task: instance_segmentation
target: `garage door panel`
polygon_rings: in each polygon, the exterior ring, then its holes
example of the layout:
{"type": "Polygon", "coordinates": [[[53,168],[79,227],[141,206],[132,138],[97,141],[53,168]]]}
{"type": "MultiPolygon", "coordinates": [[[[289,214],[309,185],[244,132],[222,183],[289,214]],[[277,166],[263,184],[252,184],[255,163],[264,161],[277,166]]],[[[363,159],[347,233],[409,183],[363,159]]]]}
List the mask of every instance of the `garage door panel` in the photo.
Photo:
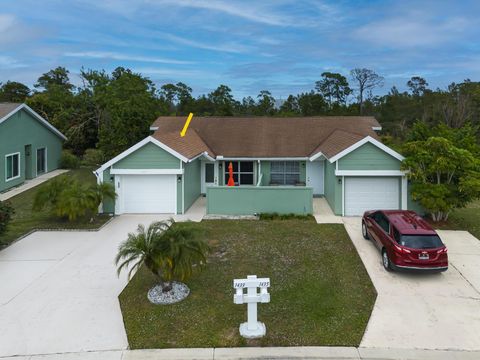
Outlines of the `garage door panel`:
{"type": "Polygon", "coordinates": [[[120,200],[123,206],[123,213],[175,213],[176,209],[176,175],[124,175],[121,180],[122,192],[122,199],[120,200]]]}
{"type": "Polygon", "coordinates": [[[400,208],[399,195],[399,179],[395,177],[350,177],[345,179],[345,215],[350,216],[355,216],[362,215],[365,211],[377,209],[392,210],[400,208]]]}

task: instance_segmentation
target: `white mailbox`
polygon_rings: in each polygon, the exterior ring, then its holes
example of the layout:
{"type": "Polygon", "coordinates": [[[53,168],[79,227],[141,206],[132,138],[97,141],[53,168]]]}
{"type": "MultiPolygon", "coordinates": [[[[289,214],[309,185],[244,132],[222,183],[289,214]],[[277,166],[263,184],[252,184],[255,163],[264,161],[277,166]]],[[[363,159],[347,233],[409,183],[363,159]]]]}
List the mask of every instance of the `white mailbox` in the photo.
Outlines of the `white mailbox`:
{"type": "Polygon", "coordinates": [[[241,336],[251,339],[261,337],[266,334],[266,326],[261,322],[257,321],[257,303],[266,303],[270,302],[270,295],[267,289],[270,285],[270,278],[259,278],[255,275],[250,275],[245,279],[234,279],[233,286],[235,290],[234,299],[234,304],[247,304],[247,322],[241,324],[239,329],[241,336]],[[244,291],[245,287],[247,289],[246,294],[244,291]],[[260,288],[260,292],[258,292],[258,288],[260,288]]]}

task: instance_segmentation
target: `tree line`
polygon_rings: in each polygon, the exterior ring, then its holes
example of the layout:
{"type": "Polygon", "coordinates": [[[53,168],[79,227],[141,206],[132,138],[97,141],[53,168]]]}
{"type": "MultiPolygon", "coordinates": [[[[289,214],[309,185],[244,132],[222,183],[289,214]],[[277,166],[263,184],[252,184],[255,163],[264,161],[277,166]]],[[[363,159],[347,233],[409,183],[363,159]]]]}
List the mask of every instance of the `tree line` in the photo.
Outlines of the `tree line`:
{"type": "Polygon", "coordinates": [[[289,95],[283,102],[274,98],[268,90],[262,90],[256,97],[248,96],[240,100],[234,98],[231,88],[222,84],[210,93],[194,97],[191,88],[183,82],[164,84],[159,88],[148,78],[120,66],[110,73],[100,70],[80,69],[80,86],[75,86],[71,81],[69,71],[61,66],[40,76],[32,89],[22,83],[10,81],[0,84],[0,102],[25,102],[65,134],[69,139],[66,146],[79,156],[87,149],[99,148],[107,158],[119,153],[148,135],[150,123],[159,115],[187,115],[190,111],[199,116],[278,116],[371,115],[376,117],[382,125],[387,142],[397,143],[404,139],[415,123],[419,121],[429,126],[443,124],[452,128],[460,128],[469,123],[476,129],[480,122],[480,83],[467,80],[461,83],[452,83],[445,89],[430,89],[427,81],[421,77],[413,77],[406,83],[408,90],[401,92],[394,86],[384,95],[374,95],[374,90],[383,87],[384,78],[372,70],[359,68],[351,70],[348,77],[338,73],[324,72],[312,86],[312,91],[289,95]]]}

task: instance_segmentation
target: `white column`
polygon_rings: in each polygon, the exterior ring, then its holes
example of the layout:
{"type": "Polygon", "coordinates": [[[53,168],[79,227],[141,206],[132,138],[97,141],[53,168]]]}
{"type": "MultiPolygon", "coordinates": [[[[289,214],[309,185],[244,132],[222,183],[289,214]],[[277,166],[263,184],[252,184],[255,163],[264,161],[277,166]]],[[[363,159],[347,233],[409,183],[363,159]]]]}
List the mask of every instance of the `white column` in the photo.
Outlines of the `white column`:
{"type": "MultiPolygon", "coordinates": [[[[250,299],[247,306],[247,329],[250,331],[254,331],[258,329],[257,314],[257,300],[252,300],[256,297],[257,293],[257,288],[255,287],[248,287],[247,290],[247,297],[250,299]]],[[[246,278],[251,279],[251,275],[246,278]]]]}
{"type": "Polygon", "coordinates": [[[408,180],[406,176],[402,176],[401,181],[401,209],[404,210],[408,210],[408,180]]]}

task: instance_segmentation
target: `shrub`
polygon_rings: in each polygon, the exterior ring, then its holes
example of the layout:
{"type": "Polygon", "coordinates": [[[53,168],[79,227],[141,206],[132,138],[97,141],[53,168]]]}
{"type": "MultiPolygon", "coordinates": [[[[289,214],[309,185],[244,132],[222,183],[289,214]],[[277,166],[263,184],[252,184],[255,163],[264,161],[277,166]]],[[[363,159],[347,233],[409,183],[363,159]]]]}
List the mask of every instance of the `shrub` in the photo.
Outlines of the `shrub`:
{"type": "Polygon", "coordinates": [[[80,164],[80,162],[79,158],[74,155],[71,151],[67,150],[63,150],[61,156],[60,163],[60,167],[64,169],[75,169],[79,168],[80,164]]]}
{"type": "Polygon", "coordinates": [[[113,185],[104,183],[100,184],[84,185],[69,177],[64,176],[54,179],[38,190],[34,199],[33,210],[40,211],[46,207],[50,209],[56,216],[66,218],[70,221],[83,217],[96,215],[100,204],[104,199],[109,198],[114,199],[116,195],[114,189],[113,185]]]}
{"type": "Polygon", "coordinates": [[[6,231],[8,224],[10,221],[15,212],[13,207],[12,206],[9,202],[1,201],[0,202],[0,234],[4,233],[6,231]]]}
{"type": "Polygon", "coordinates": [[[261,213],[260,216],[260,220],[290,220],[294,219],[299,220],[311,220],[315,218],[311,215],[296,214],[292,213],[287,214],[269,213],[261,213]]]}
{"type": "Polygon", "coordinates": [[[105,161],[105,157],[102,151],[98,149],[87,149],[84,154],[82,164],[86,166],[98,166],[102,165],[105,161]]]}

